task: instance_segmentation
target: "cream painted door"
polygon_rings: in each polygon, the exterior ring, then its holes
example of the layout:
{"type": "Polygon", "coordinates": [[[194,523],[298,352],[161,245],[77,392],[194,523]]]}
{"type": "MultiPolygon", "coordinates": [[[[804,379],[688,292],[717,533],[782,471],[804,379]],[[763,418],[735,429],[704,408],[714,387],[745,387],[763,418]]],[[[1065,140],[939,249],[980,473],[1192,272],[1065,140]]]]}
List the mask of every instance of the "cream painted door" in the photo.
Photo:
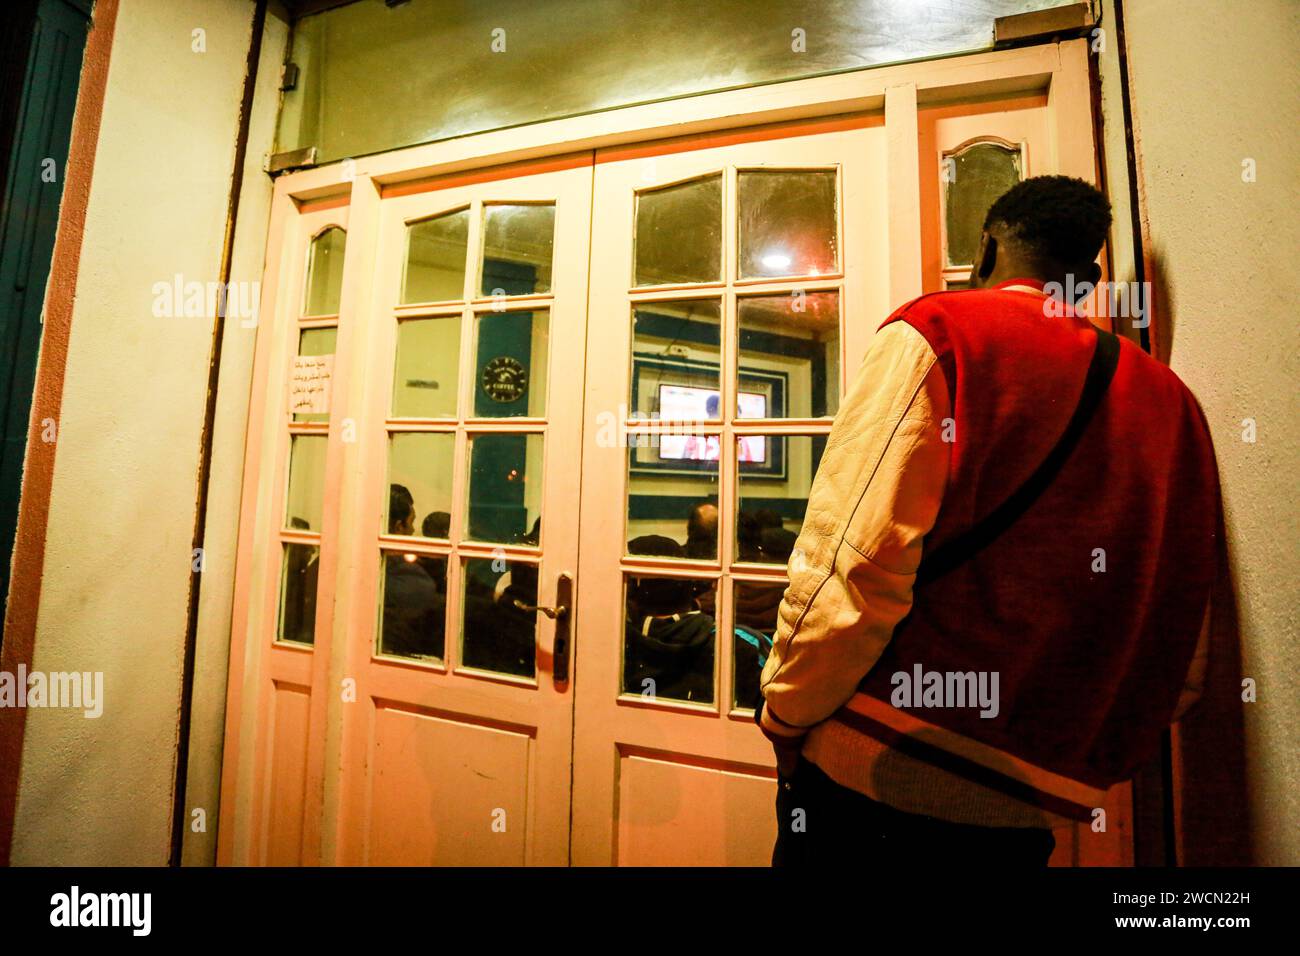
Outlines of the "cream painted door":
{"type": "Polygon", "coordinates": [[[351,209],[338,201],[305,205],[272,218],[265,282],[255,325],[259,336],[251,419],[254,423],[247,446],[239,548],[239,575],[234,596],[234,633],[254,635],[245,654],[237,638],[231,655],[219,832],[218,862],[284,866],[315,862],[320,831],[319,788],[323,750],[310,744],[325,736],[330,625],[330,601],[320,599],[337,561],[337,473],[339,422],[330,401],[339,342],[349,340],[353,325],[344,320],[342,268],[347,255],[351,209]]]}
{"type": "Polygon", "coordinates": [[[597,152],[583,467],[573,819],[573,861],[585,865],[765,865],[773,844],[775,776],[771,749],[752,722],[759,664],[775,625],[786,565],[837,403],[874,330],[888,313],[889,266],[885,182],[886,140],[879,116],[864,115],[597,152]]]}
{"type": "MultiPolygon", "coordinates": [[[[856,103],[881,112],[786,122],[470,170],[408,184],[416,169],[463,169],[474,146],[451,142],[356,161],[355,179],[313,169],[276,180],[241,511],[218,861],[239,864],[766,864],[775,833],[773,756],[751,720],[758,659],[785,582],[785,563],[838,400],[880,321],[907,298],[961,283],[963,230],[984,214],[968,171],[1093,174],[1083,41],[1066,57],[1010,50],[935,71],[963,85],[917,100],[918,85],[901,82],[866,95],[876,71],[786,110],[794,118],[813,102],[856,103]],[[990,99],[984,84],[998,70],[1052,77],[1050,88],[990,99]],[[322,411],[313,411],[322,379],[333,382],[322,411]],[[530,607],[571,606],[558,621],[530,607]]],[[[1108,801],[1109,833],[1058,832],[1058,864],[1131,861],[1127,786],[1108,801]]],[[[776,87],[719,96],[718,117],[770,116],[776,87]]],[[[546,143],[575,142],[569,128],[509,133],[536,155],[546,143]]],[[[646,129],[665,129],[658,105],[643,108],[646,129]]],[[[590,137],[607,136],[608,115],[585,120],[590,137]]]]}
{"type": "Polygon", "coordinates": [[[568,863],[573,682],[563,675],[567,612],[551,618],[537,606],[573,605],[563,588],[576,574],[579,447],[586,307],[591,169],[589,152],[577,160],[480,172],[381,193],[366,367],[369,379],[357,440],[362,443],[358,543],[350,574],[339,577],[354,606],[348,643],[352,701],[343,705],[337,858],[342,864],[561,865],[568,863]]]}

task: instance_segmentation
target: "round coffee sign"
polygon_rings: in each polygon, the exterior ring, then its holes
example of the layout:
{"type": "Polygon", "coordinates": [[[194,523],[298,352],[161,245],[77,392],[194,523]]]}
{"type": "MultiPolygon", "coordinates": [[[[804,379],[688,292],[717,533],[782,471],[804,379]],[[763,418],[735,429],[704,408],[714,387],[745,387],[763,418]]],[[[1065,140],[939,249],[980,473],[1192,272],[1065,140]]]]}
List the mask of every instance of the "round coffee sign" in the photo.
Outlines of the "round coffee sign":
{"type": "Polygon", "coordinates": [[[506,355],[489,360],[484,367],[482,383],[484,390],[492,400],[502,403],[516,402],[524,395],[527,383],[527,374],[525,368],[517,359],[506,355]]]}

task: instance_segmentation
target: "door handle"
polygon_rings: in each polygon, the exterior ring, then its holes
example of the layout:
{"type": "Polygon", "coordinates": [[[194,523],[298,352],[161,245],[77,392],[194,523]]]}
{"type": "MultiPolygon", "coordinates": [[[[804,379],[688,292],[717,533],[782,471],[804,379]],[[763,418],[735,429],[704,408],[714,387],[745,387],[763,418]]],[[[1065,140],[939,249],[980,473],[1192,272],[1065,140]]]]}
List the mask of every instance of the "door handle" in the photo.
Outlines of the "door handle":
{"type": "Polygon", "coordinates": [[[554,607],[530,605],[517,599],[512,602],[516,608],[527,613],[532,613],[536,612],[541,613],[550,619],[555,620],[565,618],[569,612],[569,608],[562,604],[554,607]]]}
{"type": "Polygon", "coordinates": [[[514,604],[519,610],[530,613],[542,613],[555,622],[555,631],[553,657],[553,680],[557,685],[568,682],[571,653],[571,609],[573,597],[572,576],[564,572],[557,579],[555,605],[550,607],[529,605],[516,599],[514,604]]]}

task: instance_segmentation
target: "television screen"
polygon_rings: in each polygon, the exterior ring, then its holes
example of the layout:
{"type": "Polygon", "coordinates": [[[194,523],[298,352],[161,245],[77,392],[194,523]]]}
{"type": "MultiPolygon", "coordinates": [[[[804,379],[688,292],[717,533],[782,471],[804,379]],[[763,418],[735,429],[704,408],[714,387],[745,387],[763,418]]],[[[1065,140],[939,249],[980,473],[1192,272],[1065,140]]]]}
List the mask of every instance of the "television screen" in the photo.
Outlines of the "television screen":
{"type": "MultiPolygon", "coordinates": [[[[660,384],[659,389],[659,415],[662,420],[706,420],[718,418],[719,395],[716,390],[701,387],[660,384]]],[[[664,460],[682,460],[713,461],[719,458],[719,441],[717,436],[665,435],[660,438],[659,457],[664,460]]],[[[738,396],[739,418],[764,418],[767,413],[767,396],[761,393],[741,391],[738,396]]],[[[741,462],[762,463],[766,461],[766,439],[761,436],[745,436],[740,439],[739,458],[741,462]]]]}

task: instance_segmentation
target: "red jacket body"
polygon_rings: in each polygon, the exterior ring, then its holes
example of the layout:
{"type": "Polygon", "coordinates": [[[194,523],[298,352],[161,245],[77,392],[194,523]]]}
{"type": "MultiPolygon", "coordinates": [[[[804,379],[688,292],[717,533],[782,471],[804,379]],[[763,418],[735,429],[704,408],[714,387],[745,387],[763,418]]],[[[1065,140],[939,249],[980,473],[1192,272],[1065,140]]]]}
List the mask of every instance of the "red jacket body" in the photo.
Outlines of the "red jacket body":
{"type": "MultiPolygon", "coordinates": [[[[1000,701],[996,717],[981,717],[979,708],[916,708],[914,716],[1051,772],[1101,789],[1125,779],[1156,752],[1160,732],[1169,725],[1196,645],[1215,570],[1220,491],[1211,440],[1199,405],[1175,373],[1123,339],[1110,389],[1054,482],[1018,520],[973,558],[936,580],[917,586],[911,611],[859,690],[889,704],[897,672],[997,672],[1000,701]]],[[[1077,405],[1096,338],[1085,318],[1047,314],[1040,295],[991,289],[927,295],[906,305],[886,321],[908,323],[925,337],[941,363],[952,404],[953,443],[947,485],[936,524],[924,542],[926,553],[972,527],[1028,479],[1058,441],[1077,405]]],[[[857,725],[864,722],[846,710],[833,718],[857,725]]]]}

